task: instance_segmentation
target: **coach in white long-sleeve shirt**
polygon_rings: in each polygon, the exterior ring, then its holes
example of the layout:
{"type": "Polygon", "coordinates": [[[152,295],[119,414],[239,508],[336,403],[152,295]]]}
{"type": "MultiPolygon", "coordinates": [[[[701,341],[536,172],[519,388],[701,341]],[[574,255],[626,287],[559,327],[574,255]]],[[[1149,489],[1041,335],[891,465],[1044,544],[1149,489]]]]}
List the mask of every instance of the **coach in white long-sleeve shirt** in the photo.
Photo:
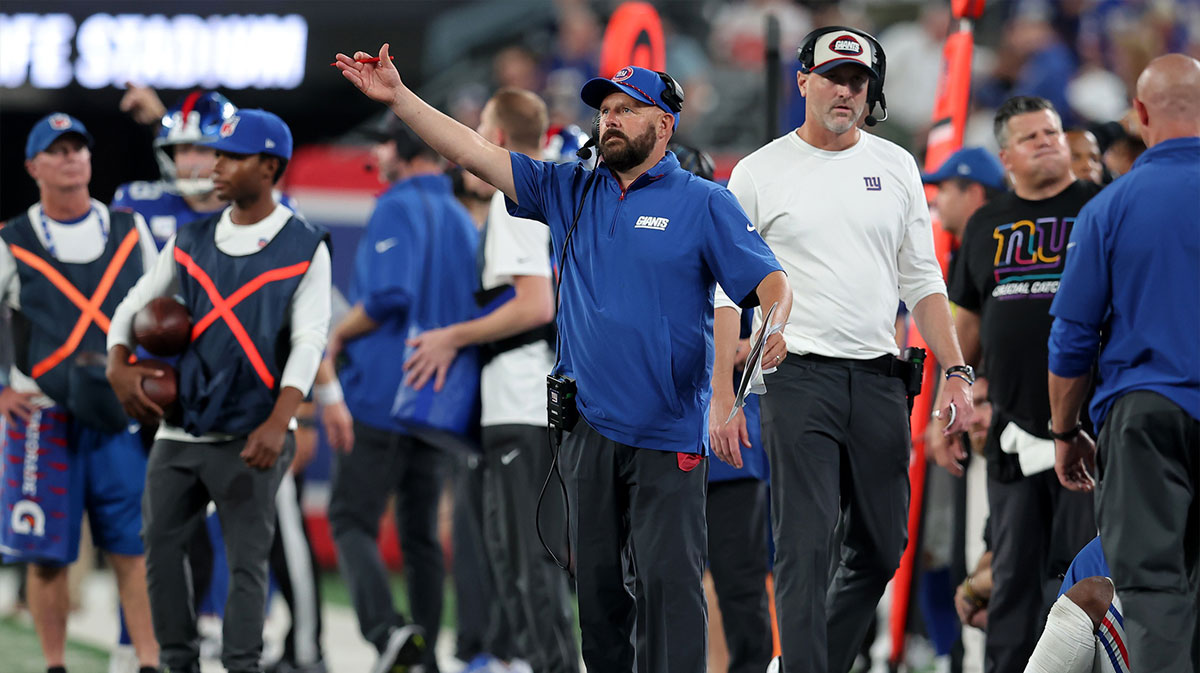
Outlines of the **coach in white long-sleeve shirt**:
{"type": "MultiPolygon", "coordinates": [[[[852,29],[831,26],[811,32],[801,48],[800,94],[806,98],[805,125],[744,158],[735,168],[728,185],[789,276],[794,295],[791,322],[783,328],[788,351],[794,354],[765,378],[769,393],[762,400],[763,432],[771,465],[771,492],[776,550],[776,603],[782,650],[783,671],[849,671],[883,590],[898,565],[907,540],[909,430],[905,388],[895,356],[894,321],[899,300],[905,301],[939,361],[950,367],[963,364],[952,323],[944,283],[934,255],[930,218],[915,160],[897,145],[860,131],[859,124],[882,98],[883,55],[873,37],[852,29]],[[834,528],[841,508],[847,522],[837,575],[826,593],[834,528]]],[[[732,364],[738,338],[737,313],[733,304],[718,291],[715,325],[716,347],[710,429],[714,451],[725,461],[740,465],[739,444],[746,440],[744,416],[724,424],[733,403],[732,364]]],[[[943,398],[956,404],[958,418],[950,429],[959,432],[973,413],[967,372],[958,373],[943,398]]]]}

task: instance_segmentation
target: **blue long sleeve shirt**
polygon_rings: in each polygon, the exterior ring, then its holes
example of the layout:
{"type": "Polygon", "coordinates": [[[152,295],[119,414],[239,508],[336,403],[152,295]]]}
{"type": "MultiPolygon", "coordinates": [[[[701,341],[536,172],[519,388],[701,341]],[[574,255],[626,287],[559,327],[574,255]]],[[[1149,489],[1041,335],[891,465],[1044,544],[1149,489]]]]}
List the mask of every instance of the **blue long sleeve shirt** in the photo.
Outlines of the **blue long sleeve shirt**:
{"type": "Polygon", "coordinates": [[[470,319],[477,311],[473,295],[478,282],[474,263],[478,236],[471,218],[453,196],[449,177],[441,175],[419,175],[393,184],[379,199],[356,254],[354,273],[347,299],[353,304],[361,303],[378,328],[346,344],[347,365],[339,372],[348,407],[355,418],[377,429],[405,432],[415,427],[434,427],[457,432],[476,404],[478,369],[473,348],[463,350],[452,364],[445,389],[435,395],[430,382],[420,392],[404,385],[403,363],[412,353],[404,341],[422,332],[470,319]]]}
{"type": "Polygon", "coordinates": [[[1153,391],[1173,401],[1191,416],[1200,420],[1200,137],[1171,139],[1151,147],[1135,162],[1133,170],[1113,183],[1085,206],[1074,227],[1060,288],[1050,310],[1055,319],[1049,339],[1049,370],[1056,375],[1069,378],[1086,375],[1099,354],[1098,382],[1090,408],[1092,420],[1099,426],[1117,399],[1133,391],[1153,391]]]}

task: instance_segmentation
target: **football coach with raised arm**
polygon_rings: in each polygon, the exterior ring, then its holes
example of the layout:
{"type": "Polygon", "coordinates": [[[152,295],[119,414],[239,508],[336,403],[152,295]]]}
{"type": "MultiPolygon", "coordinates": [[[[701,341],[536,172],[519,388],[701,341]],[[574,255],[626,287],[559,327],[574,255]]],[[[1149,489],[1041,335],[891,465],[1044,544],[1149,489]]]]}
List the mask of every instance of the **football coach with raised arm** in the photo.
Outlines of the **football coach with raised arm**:
{"type": "MultiPolygon", "coordinates": [[[[385,104],[442,155],[499,188],[508,197],[511,214],[548,223],[559,269],[559,355],[553,375],[566,392],[574,380],[579,421],[564,444],[561,457],[572,505],[570,526],[575,547],[583,657],[589,671],[632,671],[634,666],[633,624],[646,630],[646,650],[637,653],[638,665],[660,673],[706,672],[706,613],[701,578],[706,560],[707,413],[713,357],[713,291],[718,281],[730,297],[746,306],[778,304],[779,321],[786,320],[791,305],[791,290],[779,265],[729,191],[682,170],[674,154],[666,151],[682,110],[683,91],[668,75],[635,67],[622,68],[612,79],[590,79],[580,93],[585,102],[598,110],[600,166],[590,171],[582,163],[557,165],[503,150],[424,102],[402,83],[384,44],[377,63],[359,63],[370,54],[337,55],[339,70],[367,96],[385,104]],[[622,561],[624,552],[633,560],[633,572],[645,593],[642,614],[625,585],[622,561]]],[[[772,334],[764,361],[786,356],[783,339],[772,334]]]]}

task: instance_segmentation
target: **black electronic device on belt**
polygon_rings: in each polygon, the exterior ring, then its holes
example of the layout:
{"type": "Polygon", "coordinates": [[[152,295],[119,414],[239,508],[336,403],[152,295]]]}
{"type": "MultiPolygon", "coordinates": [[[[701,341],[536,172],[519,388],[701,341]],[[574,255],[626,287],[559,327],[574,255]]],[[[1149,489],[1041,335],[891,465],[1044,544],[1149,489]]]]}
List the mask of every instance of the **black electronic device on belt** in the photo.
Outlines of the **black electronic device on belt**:
{"type": "Polygon", "coordinates": [[[552,373],[547,376],[547,401],[548,423],[551,429],[557,432],[561,439],[561,433],[573,430],[579,418],[576,402],[577,387],[574,379],[552,373]]]}
{"type": "Polygon", "coordinates": [[[901,377],[905,385],[906,394],[910,411],[914,400],[921,392],[923,384],[923,377],[926,354],[925,349],[917,347],[906,348],[896,363],[905,365],[901,377]]]}

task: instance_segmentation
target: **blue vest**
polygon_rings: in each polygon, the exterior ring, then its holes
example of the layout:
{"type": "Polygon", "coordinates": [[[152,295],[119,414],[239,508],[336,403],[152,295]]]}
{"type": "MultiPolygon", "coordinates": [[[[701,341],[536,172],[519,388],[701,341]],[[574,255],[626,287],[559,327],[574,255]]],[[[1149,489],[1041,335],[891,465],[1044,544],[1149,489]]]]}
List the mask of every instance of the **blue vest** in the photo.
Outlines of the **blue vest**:
{"type": "Polygon", "coordinates": [[[12,252],[18,269],[21,308],[13,317],[15,363],[19,371],[32,378],[46,395],[69,410],[76,419],[100,431],[115,432],[126,426],[128,421],[104,374],[108,322],[116,307],[144,272],[138,234],[133,215],[109,210],[109,234],[103,255],[88,263],[64,263],[52,256],[39,239],[27,214],[18,215],[0,230],[0,237],[12,252]],[[72,336],[84,313],[82,307],[69,296],[77,292],[85,303],[101,297],[95,316],[82,317],[88,326],[80,335],[72,336]],[[105,278],[110,269],[116,274],[105,278]]]}
{"type": "Polygon", "coordinates": [[[177,234],[174,253],[181,295],[193,321],[192,342],[178,364],[179,398],[182,414],[181,427],[193,436],[213,432],[245,437],[265,421],[272,411],[279,391],[279,377],[290,352],[290,302],[320,243],[328,234],[297,216],[292,216],[274,238],[255,254],[233,257],[218,250],[214,239],[219,214],[183,226],[177,234]],[[227,304],[239,290],[251,292],[230,309],[227,304]]]}

